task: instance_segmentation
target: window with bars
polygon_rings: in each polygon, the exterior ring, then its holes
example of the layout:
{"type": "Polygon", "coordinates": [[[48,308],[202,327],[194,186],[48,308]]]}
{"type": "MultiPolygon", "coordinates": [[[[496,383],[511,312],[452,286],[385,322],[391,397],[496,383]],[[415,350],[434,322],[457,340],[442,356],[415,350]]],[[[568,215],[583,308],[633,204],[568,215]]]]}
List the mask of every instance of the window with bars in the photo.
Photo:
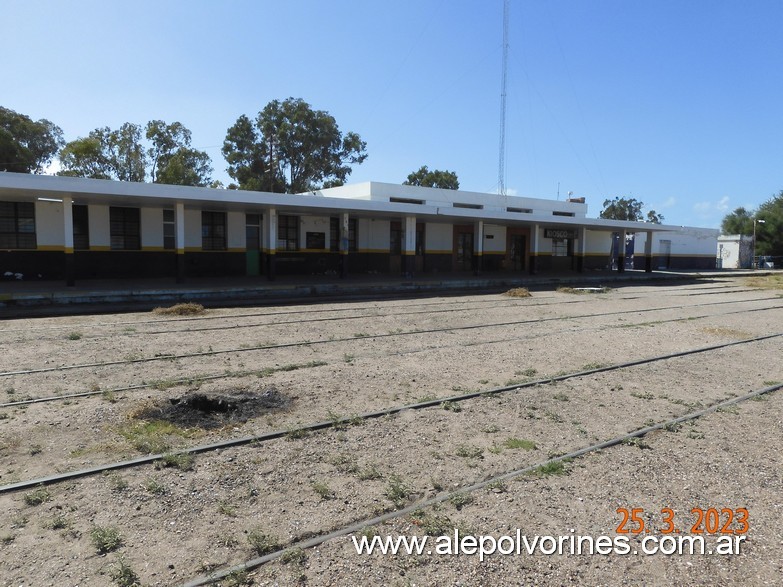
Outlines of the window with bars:
{"type": "Polygon", "coordinates": [[[163,248],[166,250],[174,250],[176,247],[175,211],[173,209],[163,209],[163,248]]]}
{"type": "Polygon", "coordinates": [[[73,242],[74,250],[89,250],[89,228],[88,205],[73,205],[72,207],[73,233],[73,242]]]}
{"type": "Polygon", "coordinates": [[[140,237],[140,208],[110,207],[110,242],[111,250],[141,250],[140,237]]]}
{"type": "MultiPolygon", "coordinates": [[[[340,227],[340,220],[337,216],[330,218],[330,250],[333,252],[339,252],[340,227]]],[[[349,218],[348,248],[349,252],[355,252],[358,250],[357,243],[357,219],[353,218],[349,218]]]]}
{"type": "Polygon", "coordinates": [[[246,250],[260,250],[261,246],[261,214],[247,214],[246,216],[246,250]]]}
{"type": "Polygon", "coordinates": [[[294,216],[289,216],[279,215],[278,220],[277,251],[297,251],[299,248],[298,221],[298,217],[294,216]]]}
{"type": "Polygon", "coordinates": [[[552,241],[552,255],[558,257],[565,257],[569,255],[569,239],[553,238],[552,241]]]}
{"type": "Polygon", "coordinates": [[[31,202],[0,202],[0,249],[33,249],[37,248],[35,225],[35,205],[31,202]]]}
{"type": "Polygon", "coordinates": [[[226,229],[226,214],[223,212],[202,211],[202,250],[226,250],[227,246],[226,229]]]}

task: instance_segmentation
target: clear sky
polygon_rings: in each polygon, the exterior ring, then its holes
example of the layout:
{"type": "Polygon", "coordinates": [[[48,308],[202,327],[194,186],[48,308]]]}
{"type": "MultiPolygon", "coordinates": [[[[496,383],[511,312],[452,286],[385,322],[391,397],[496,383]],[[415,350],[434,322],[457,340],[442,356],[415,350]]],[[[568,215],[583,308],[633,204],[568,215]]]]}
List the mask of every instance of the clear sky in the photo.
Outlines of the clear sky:
{"type": "MultiPolygon", "coordinates": [[[[332,114],[343,131],[355,131],[367,142],[368,158],[348,180],[400,183],[421,165],[457,172],[462,189],[493,193],[498,187],[503,0],[95,0],[0,0],[1,105],[37,119],[45,117],[64,129],[66,141],[87,135],[94,128],[155,119],[181,122],[193,132],[193,145],[210,153],[217,180],[229,181],[220,149],[227,129],[242,113],[254,117],[270,100],[296,97],[332,114]]],[[[506,185],[508,194],[548,198],[585,195],[591,217],[597,216],[605,198],[632,196],[665,216],[665,223],[717,227],[725,214],[739,206],[756,207],[783,188],[783,0],[510,0],[506,141],[506,185]]]]}

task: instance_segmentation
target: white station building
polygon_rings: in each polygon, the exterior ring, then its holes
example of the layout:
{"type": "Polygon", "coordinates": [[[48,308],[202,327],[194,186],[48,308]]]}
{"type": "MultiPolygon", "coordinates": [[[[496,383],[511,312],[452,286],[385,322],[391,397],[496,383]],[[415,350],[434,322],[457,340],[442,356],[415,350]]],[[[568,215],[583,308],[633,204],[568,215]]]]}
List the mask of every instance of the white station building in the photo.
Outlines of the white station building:
{"type": "Polygon", "coordinates": [[[22,273],[26,279],[64,280],[71,285],[78,279],[109,278],[170,277],[180,281],[197,276],[263,276],[271,280],[280,275],[341,275],[376,273],[394,275],[576,272],[632,268],[650,271],[662,269],[714,269],[719,230],[588,218],[584,198],[561,201],[369,182],[299,194],[282,194],[1,172],[0,177],[0,273],[22,273]]]}

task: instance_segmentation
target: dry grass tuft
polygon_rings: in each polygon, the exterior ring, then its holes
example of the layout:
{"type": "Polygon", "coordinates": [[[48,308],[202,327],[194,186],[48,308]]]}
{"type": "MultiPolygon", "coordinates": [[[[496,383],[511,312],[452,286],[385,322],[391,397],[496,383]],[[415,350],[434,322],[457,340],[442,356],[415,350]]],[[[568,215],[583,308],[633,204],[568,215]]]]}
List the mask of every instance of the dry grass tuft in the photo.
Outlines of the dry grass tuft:
{"type": "Polygon", "coordinates": [[[511,297],[522,298],[531,297],[531,294],[527,288],[521,287],[517,287],[519,288],[514,288],[507,291],[504,295],[511,297]]]}
{"type": "Polygon", "coordinates": [[[164,315],[175,315],[182,316],[203,314],[206,311],[202,304],[194,303],[180,303],[173,306],[165,308],[163,307],[157,307],[153,309],[153,314],[164,315]]]}
{"type": "Polygon", "coordinates": [[[741,339],[746,339],[752,336],[750,333],[744,331],[733,329],[721,327],[706,327],[701,329],[707,333],[717,336],[730,338],[741,339]]]}
{"type": "Polygon", "coordinates": [[[755,287],[765,289],[783,289],[783,275],[777,274],[771,275],[753,277],[746,279],[746,285],[750,287],[755,287]]]}

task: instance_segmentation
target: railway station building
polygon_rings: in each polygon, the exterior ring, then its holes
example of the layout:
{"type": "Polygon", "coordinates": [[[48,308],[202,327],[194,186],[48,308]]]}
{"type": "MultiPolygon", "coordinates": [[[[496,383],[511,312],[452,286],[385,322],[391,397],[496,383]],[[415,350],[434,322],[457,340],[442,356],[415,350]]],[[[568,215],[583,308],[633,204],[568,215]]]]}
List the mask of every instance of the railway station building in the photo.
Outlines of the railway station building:
{"type": "Polygon", "coordinates": [[[604,270],[714,269],[719,230],[588,218],[584,199],[553,200],[368,182],[298,194],[285,194],[10,173],[0,175],[0,275],[20,275],[27,279],[65,280],[69,285],[80,279],[166,277],[182,281],[189,277],[246,275],[269,279],[287,275],[325,275],[378,274],[399,275],[509,273],[526,274],[604,270]]]}

